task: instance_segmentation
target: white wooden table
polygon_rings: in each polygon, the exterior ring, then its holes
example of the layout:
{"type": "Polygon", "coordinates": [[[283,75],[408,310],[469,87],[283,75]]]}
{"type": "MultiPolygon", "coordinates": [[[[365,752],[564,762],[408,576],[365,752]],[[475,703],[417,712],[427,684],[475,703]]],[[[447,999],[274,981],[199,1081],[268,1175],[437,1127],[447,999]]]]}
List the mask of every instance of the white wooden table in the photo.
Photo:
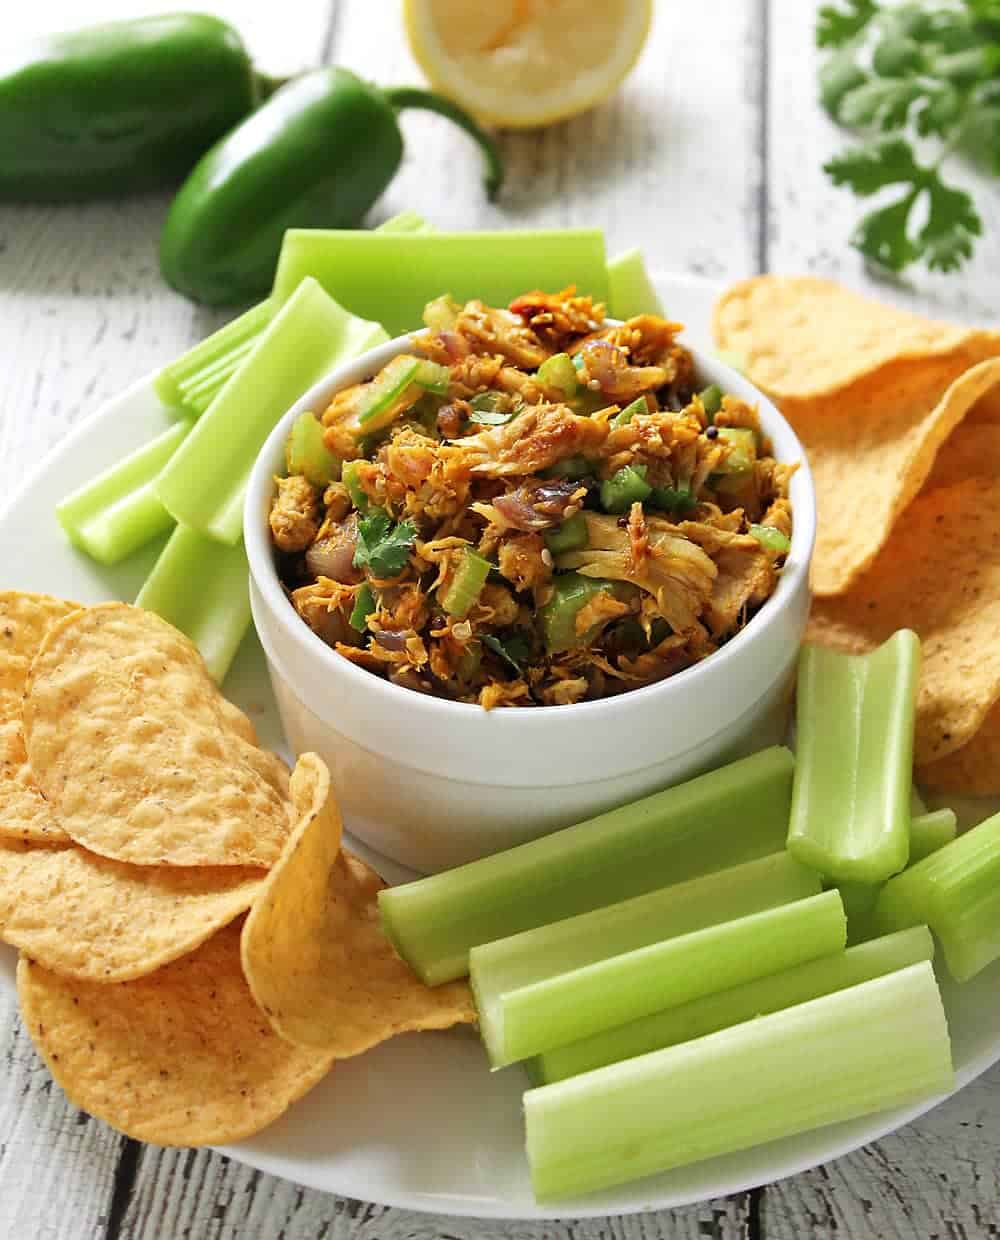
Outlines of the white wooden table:
{"type": "MultiPolygon", "coordinates": [[[[830,187],[819,167],[841,139],[815,104],[814,6],[799,0],[664,0],[650,46],[620,96],[593,113],[539,134],[504,138],[509,177],[499,203],[483,203],[477,154],[451,127],[431,117],[406,118],[408,154],[400,175],[372,214],[375,222],[407,206],[446,228],[601,225],[613,252],[639,243],[652,266],[727,280],[763,270],[823,272],[929,312],[967,319],[1000,319],[1000,192],[983,183],[977,195],[989,233],[963,277],[876,287],[845,242],[857,212],[853,198],[830,187]]],[[[906,1130],[834,1163],[751,1193],[674,1212],[562,1225],[491,1224],[423,1216],[308,1191],[242,1167],[214,1153],[145,1148],[69,1107],[35,1055],[7,994],[0,1001],[0,1240],[85,1240],[264,1237],[268,1239],[503,1236],[520,1240],[620,1237],[797,1240],[812,1236],[974,1239],[1000,1235],[1000,1067],[906,1130]]],[[[156,244],[167,198],[69,208],[0,208],[0,498],[63,436],[67,428],[142,374],[170,359],[223,320],[169,292],[157,275],[156,244]]],[[[333,59],[384,83],[416,79],[392,4],[377,0],[230,0],[200,5],[236,19],[264,68],[276,73],[333,59]]],[[[3,36],[167,7],[148,0],[39,0],[5,7],[3,36]]]]}

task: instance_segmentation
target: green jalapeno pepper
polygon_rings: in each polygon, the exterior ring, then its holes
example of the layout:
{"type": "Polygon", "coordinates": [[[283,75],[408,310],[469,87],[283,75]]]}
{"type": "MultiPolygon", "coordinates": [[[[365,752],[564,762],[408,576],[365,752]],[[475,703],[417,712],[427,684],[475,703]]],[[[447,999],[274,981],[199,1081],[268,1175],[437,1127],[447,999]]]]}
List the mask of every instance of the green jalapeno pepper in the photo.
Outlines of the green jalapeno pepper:
{"type": "Polygon", "coordinates": [[[499,188],[503,171],[496,148],[486,133],[460,108],[435,94],[414,88],[379,89],[342,68],[326,67],[311,72],[285,85],[203,156],[176,196],[165,223],[160,246],[160,268],[169,285],[192,298],[213,305],[232,304],[258,298],[270,289],[284,232],[289,227],[356,228],[397,171],[404,149],[396,112],[411,107],[433,110],[460,125],[477,140],[487,161],[486,187],[491,196],[499,188]]]}
{"type": "Polygon", "coordinates": [[[109,23],[82,30],[46,36],[6,52],[0,65],[0,199],[11,201],[62,201],[112,197],[178,182],[214,142],[251,111],[268,91],[267,80],[256,76],[240,36],[226,23],[209,15],[178,14],[109,23]]]}

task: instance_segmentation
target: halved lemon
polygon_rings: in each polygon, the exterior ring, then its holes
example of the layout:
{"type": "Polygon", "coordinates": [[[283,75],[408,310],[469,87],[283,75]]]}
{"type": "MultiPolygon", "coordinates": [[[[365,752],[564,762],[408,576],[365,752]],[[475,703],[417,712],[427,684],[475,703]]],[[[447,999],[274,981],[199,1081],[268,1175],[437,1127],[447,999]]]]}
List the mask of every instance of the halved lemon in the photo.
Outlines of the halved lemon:
{"type": "Polygon", "coordinates": [[[500,0],[496,3],[464,0],[404,0],[406,30],[413,55],[435,90],[457,101],[485,122],[508,127],[535,127],[568,118],[606,99],[619,85],[636,62],[650,31],[654,0],[500,0]]]}

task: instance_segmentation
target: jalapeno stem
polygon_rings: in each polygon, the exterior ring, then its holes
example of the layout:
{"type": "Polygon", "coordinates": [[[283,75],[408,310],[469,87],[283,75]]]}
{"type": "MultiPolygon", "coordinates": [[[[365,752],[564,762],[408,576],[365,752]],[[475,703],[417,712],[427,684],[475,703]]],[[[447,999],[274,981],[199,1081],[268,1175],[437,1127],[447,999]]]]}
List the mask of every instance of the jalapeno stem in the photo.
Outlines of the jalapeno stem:
{"type": "Polygon", "coordinates": [[[467,132],[481,148],[486,164],[486,170],[484,182],[488,198],[493,201],[501,187],[504,177],[504,166],[498,149],[494,141],[468,113],[456,104],[432,92],[414,87],[394,87],[383,90],[385,99],[398,111],[408,108],[428,110],[449,119],[467,132]]]}

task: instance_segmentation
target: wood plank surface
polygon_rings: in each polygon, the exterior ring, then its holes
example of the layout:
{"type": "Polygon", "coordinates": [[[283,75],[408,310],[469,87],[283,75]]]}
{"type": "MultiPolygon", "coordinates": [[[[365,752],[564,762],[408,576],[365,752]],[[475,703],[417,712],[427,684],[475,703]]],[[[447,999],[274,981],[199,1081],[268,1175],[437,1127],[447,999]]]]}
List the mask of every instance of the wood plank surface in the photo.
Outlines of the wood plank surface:
{"type": "MultiPolygon", "coordinates": [[[[477,152],[441,119],[415,114],[403,118],[408,150],[400,174],[373,212],[372,223],[408,206],[444,228],[600,225],[612,251],[640,243],[652,266],[729,280],[766,268],[826,273],[919,307],[971,319],[1000,313],[1000,195],[987,183],[978,195],[990,232],[975,263],[959,281],[918,278],[886,288],[871,277],[844,243],[858,210],[854,198],[829,186],[819,165],[845,139],[815,108],[814,6],[795,0],[705,0],[686,5],[662,3],[650,45],[623,91],[603,109],[541,133],[503,135],[509,182],[495,205],[483,201],[477,152]]],[[[0,997],[0,1240],[87,1240],[263,1237],[392,1240],[475,1236],[511,1240],[758,1240],[802,1240],[806,1237],[974,1240],[999,1233],[1000,1068],[922,1120],[846,1158],[757,1192],[672,1212],[578,1223],[510,1224],[419,1215],[305,1190],[207,1151],[162,1151],[125,1140],[69,1106],[37,1060],[6,991],[0,997]]],[[[168,200],[155,195],[140,201],[59,208],[0,208],[0,496],[11,490],[74,422],[212,329],[223,317],[195,307],[163,286],[156,266],[156,241],[168,200]]],[[[386,84],[420,80],[401,36],[394,0],[291,0],[283,5],[217,1],[201,6],[236,20],[264,70],[289,73],[326,55],[386,84]]],[[[5,15],[5,36],[164,7],[155,0],[43,0],[5,15]]]]}

